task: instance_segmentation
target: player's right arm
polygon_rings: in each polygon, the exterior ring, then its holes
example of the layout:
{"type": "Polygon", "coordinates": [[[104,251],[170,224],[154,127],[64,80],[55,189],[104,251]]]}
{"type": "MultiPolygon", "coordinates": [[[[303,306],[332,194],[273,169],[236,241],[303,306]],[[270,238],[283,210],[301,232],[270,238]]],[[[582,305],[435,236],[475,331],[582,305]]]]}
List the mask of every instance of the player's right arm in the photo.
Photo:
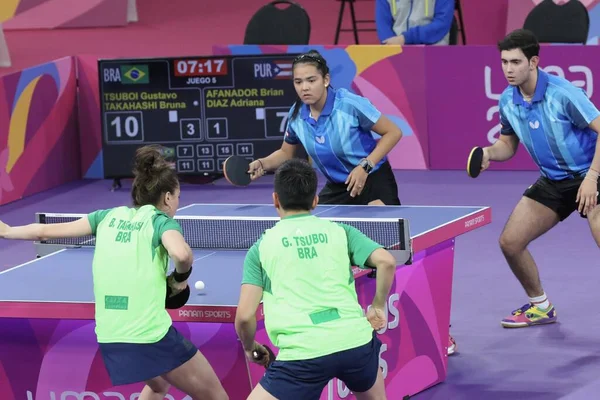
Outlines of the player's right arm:
{"type": "Polygon", "coordinates": [[[484,170],[488,167],[490,161],[496,161],[500,162],[507,161],[515,155],[517,151],[519,143],[519,138],[508,120],[504,114],[502,105],[501,103],[499,108],[500,122],[501,127],[499,139],[491,146],[486,147],[483,149],[484,153],[482,168],[484,170]]]}
{"type": "Polygon", "coordinates": [[[254,180],[261,176],[266,172],[275,170],[286,161],[294,157],[297,146],[297,144],[291,144],[286,141],[284,141],[281,148],[264,158],[258,159],[249,164],[249,172],[254,180]]]}
{"type": "Polygon", "coordinates": [[[80,237],[92,234],[92,228],[88,218],[84,217],[74,221],[65,223],[42,224],[36,223],[20,226],[12,227],[0,221],[0,238],[20,240],[37,240],[35,241],[61,238],[80,237]]]}
{"type": "Polygon", "coordinates": [[[498,140],[492,145],[484,148],[484,154],[487,153],[488,159],[490,161],[498,161],[500,162],[508,160],[513,157],[516,153],[518,148],[519,140],[516,134],[501,134],[498,140]]]}
{"type": "Polygon", "coordinates": [[[253,358],[253,351],[257,351],[261,354],[265,354],[266,351],[255,341],[257,321],[256,320],[256,314],[263,295],[264,281],[265,283],[259,252],[260,239],[249,249],[244,260],[243,272],[239,300],[234,323],[235,329],[239,339],[248,358],[254,362],[259,362],[253,358]]]}
{"type": "Polygon", "coordinates": [[[297,148],[300,141],[290,121],[293,114],[293,110],[297,105],[293,105],[288,114],[287,124],[283,142],[281,148],[275,151],[267,157],[255,160],[249,166],[249,172],[252,180],[259,178],[267,172],[276,170],[280,166],[286,161],[294,157],[297,148]]]}

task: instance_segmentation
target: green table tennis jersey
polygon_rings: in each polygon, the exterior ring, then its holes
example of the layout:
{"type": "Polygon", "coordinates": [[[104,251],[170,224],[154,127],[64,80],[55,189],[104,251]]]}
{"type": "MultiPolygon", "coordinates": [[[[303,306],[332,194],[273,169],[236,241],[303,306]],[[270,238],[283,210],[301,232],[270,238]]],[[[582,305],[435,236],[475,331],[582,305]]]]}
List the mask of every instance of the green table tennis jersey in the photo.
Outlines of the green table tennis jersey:
{"type": "Polygon", "coordinates": [[[282,219],[272,228],[267,230],[249,250],[245,259],[242,284],[250,284],[262,287],[266,331],[273,344],[279,348],[278,360],[304,360],[322,356],[364,345],[372,339],[373,330],[358,302],[351,265],[363,266],[370,255],[376,249],[382,247],[353,227],[325,220],[309,214],[299,214],[282,219]]]}
{"type": "Polygon", "coordinates": [[[96,242],[93,262],[96,332],[99,343],[125,342],[130,343],[154,343],[163,338],[173,323],[165,308],[166,286],[166,274],[169,260],[168,253],[161,243],[162,234],[168,230],[182,231],[179,223],[154,207],[149,205],[138,208],[121,207],[93,212],[88,217],[96,242]]]}

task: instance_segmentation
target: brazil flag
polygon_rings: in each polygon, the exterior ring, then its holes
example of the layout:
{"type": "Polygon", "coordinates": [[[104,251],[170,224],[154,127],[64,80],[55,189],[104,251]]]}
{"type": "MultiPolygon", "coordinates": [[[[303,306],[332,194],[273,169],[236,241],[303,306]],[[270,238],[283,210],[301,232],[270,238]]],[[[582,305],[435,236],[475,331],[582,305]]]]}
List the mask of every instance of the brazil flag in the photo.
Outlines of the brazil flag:
{"type": "Polygon", "coordinates": [[[149,76],[148,65],[122,65],[120,68],[121,76],[121,80],[123,84],[140,84],[149,83],[149,76]]]}

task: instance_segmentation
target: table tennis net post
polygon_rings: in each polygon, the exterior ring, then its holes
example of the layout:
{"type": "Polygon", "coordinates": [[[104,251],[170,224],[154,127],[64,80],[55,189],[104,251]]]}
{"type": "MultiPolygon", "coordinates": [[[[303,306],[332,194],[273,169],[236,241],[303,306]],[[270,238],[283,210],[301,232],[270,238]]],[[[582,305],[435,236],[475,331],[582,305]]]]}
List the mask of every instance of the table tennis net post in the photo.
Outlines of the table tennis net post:
{"type": "MultiPolygon", "coordinates": [[[[238,217],[216,216],[175,216],[182,229],[184,238],[191,248],[220,251],[233,250],[247,250],[259,239],[266,230],[272,228],[281,219],[277,217],[238,217]]],[[[408,220],[399,218],[332,218],[320,217],[323,219],[352,226],[393,253],[401,265],[411,262],[412,252],[409,224],[408,220]]],[[[45,255],[64,248],[91,247],[95,246],[95,237],[92,235],[83,237],[55,239],[35,242],[36,247],[39,255],[45,255]]],[[[36,213],[36,223],[46,224],[70,222],[87,216],[87,214],[36,213]]]]}

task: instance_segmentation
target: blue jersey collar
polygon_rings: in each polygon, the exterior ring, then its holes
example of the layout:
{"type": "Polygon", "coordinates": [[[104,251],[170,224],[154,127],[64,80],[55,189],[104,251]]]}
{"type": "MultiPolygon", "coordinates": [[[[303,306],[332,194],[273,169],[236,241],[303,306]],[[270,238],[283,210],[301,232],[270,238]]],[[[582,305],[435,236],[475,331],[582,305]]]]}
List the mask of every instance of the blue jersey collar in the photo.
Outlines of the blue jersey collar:
{"type": "MultiPolygon", "coordinates": [[[[547,73],[538,67],[537,71],[538,75],[535,91],[531,103],[542,101],[549,82],[549,78],[547,73]]],[[[526,104],[520,91],[516,85],[513,89],[513,102],[516,106],[520,104],[522,105],[526,104]]]]}
{"type": "MultiPolygon", "coordinates": [[[[336,92],[331,86],[328,86],[327,91],[327,96],[325,104],[323,109],[320,115],[323,116],[328,116],[332,113],[334,102],[335,102],[336,92]]],[[[310,109],[308,105],[304,104],[303,103],[300,113],[303,120],[308,120],[310,116],[310,109]]]]}

